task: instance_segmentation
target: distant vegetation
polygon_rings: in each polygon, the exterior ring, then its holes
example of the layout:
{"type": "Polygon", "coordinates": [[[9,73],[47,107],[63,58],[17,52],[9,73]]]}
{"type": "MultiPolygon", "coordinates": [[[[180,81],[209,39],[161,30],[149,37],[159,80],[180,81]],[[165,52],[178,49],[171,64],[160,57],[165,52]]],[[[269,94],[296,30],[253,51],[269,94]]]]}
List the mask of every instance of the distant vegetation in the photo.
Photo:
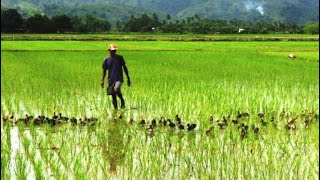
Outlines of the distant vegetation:
{"type": "Polygon", "coordinates": [[[109,21],[113,25],[118,21],[124,21],[129,19],[131,15],[140,16],[145,13],[149,15],[156,13],[163,18],[166,14],[170,14],[174,20],[180,20],[197,15],[202,19],[216,19],[229,21],[236,19],[248,22],[270,21],[293,22],[299,25],[303,25],[309,21],[319,22],[319,0],[244,0],[240,1],[230,0],[165,0],[158,1],[152,0],[71,0],[2,0],[1,5],[7,8],[15,8],[24,18],[28,18],[36,13],[45,14],[49,17],[59,14],[64,13],[69,16],[81,16],[87,13],[109,21]]]}
{"type": "MultiPolygon", "coordinates": [[[[297,34],[302,33],[315,34],[319,33],[319,24],[314,22],[309,22],[304,26],[300,26],[294,23],[286,23],[279,21],[260,21],[255,23],[236,20],[222,20],[202,19],[197,15],[192,16],[181,20],[173,20],[169,13],[162,21],[156,13],[154,13],[150,16],[144,13],[139,17],[131,16],[129,20],[123,21],[118,21],[112,31],[123,32],[153,32],[176,33],[216,34],[234,34],[238,33],[251,34],[261,34],[278,33],[297,34]]],[[[16,9],[7,9],[1,8],[1,33],[7,33],[24,32],[31,33],[84,33],[107,32],[111,30],[111,23],[98,17],[88,14],[81,16],[70,16],[63,14],[59,15],[55,15],[50,18],[46,15],[36,14],[26,19],[23,18],[16,9]]]]}

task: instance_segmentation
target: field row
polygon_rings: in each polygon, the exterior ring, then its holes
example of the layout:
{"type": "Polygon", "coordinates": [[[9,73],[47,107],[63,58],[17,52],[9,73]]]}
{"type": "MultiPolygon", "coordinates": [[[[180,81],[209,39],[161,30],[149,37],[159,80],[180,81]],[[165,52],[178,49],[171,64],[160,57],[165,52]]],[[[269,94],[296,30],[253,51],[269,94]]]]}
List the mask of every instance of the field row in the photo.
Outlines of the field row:
{"type": "Polygon", "coordinates": [[[319,36],[315,35],[295,34],[229,34],[231,35],[225,34],[202,34],[204,35],[196,34],[136,34],[132,33],[130,34],[1,34],[1,40],[15,41],[18,40],[36,40],[55,41],[59,40],[74,41],[100,41],[104,40],[109,41],[319,41],[319,36]]]}

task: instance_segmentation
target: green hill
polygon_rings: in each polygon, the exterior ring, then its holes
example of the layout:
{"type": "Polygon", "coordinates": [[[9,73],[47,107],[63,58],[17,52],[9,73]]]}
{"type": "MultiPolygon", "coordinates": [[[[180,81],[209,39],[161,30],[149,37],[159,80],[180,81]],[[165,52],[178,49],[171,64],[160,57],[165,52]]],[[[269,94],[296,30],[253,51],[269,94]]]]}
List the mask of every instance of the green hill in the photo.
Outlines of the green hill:
{"type": "Polygon", "coordinates": [[[51,16],[55,14],[64,13],[71,16],[76,15],[80,15],[88,13],[108,20],[113,24],[117,21],[126,20],[132,15],[139,16],[144,13],[151,14],[155,12],[164,18],[166,14],[170,14],[173,19],[182,19],[193,16],[196,14],[201,18],[218,19],[230,20],[235,19],[254,22],[263,20],[272,21],[278,20],[285,22],[293,22],[302,25],[309,21],[319,21],[319,0],[241,0],[237,1],[231,0],[160,0],[40,0],[2,0],[1,5],[5,7],[18,9],[21,14],[25,17],[41,12],[51,16]]]}

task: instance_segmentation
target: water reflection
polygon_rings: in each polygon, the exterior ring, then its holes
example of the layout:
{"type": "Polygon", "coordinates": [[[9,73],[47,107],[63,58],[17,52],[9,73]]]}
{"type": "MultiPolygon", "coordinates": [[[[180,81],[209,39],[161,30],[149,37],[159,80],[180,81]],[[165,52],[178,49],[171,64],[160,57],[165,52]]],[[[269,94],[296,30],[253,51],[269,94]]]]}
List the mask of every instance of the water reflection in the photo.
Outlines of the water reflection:
{"type": "Polygon", "coordinates": [[[128,153],[128,145],[131,138],[127,136],[127,133],[126,128],[128,128],[124,122],[123,124],[124,115],[123,113],[119,114],[120,113],[114,112],[111,119],[108,119],[108,125],[106,131],[104,131],[101,138],[98,138],[100,142],[102,149],[103,156],[108,164],[109,162],[108,172],[110,176],[117,176],[118,174],[117,167],[121,166],[125,160],[125,155],[127,151],[128,153]]]}

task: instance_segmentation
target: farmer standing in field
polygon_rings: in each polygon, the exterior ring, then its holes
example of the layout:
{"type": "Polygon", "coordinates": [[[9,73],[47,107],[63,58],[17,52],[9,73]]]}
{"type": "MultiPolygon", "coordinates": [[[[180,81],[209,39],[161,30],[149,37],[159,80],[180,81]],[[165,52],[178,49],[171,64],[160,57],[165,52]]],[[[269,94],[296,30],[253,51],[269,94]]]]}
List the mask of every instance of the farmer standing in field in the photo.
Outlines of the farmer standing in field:
{"type": "Polygon", "coordinates": [[[123,74],[122,67],[127,77],[127,82],[129,87],[131,83],[130,81],[129,74],[129,73],[124,60],[123,56],[116,54],[117,49],[117,45],[113,44],[108,45],[108,49],[110,56],[104,59],[102,66],[103,71],[102,72],[101,87],[104,88],[104,79],[106,75],[106,70],[108,70],[108,82],[107,95],[112,95],[112,102],[115,109],[118,109],[117,99],[117,95],[120,98],[121,102],[121,109],[125,109],[125,102],[123,98],[123,96],[121,92],[121,86],[123,82],[123,74]]]}

